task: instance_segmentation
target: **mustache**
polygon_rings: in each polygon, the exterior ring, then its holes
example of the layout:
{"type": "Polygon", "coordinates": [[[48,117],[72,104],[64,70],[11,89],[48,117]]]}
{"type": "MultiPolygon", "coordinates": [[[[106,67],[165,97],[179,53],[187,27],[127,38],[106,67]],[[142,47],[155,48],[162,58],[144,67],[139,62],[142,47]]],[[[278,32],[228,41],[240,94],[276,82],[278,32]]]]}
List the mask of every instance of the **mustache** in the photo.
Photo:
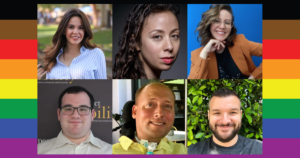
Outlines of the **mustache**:
{"type": "Polygon", "coordinates": [[[223,126],[221,127],[228,126],[235,126],[235,124],[233,123],[229,123],[227,124],[217,124],[214,126],[223,126]]]}

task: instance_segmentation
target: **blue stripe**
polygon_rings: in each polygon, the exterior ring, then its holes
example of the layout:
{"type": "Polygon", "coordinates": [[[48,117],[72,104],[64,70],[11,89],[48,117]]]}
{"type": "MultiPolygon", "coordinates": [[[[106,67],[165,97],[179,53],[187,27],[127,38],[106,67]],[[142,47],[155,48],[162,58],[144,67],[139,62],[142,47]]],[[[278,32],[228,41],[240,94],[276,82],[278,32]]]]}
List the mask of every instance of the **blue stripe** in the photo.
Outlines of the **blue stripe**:
{"type": "Polygon", "coordinates": [[[0,138],[37,138],[37,119],[0,119],[1,130],[0,131],[0,138]]]}
{"type": "Polygon", "coordinates": [[[57,63],[55,65],[50,71],[46,73],[46,79],[107,79],[106,68],[106,63],[104,54],[102,50],[98,48],[91,49],[87,49],[83,45],[80,50],[81,54],[72,60],[72,61],[69,67],[65,65],[61,62],[59,61],[59,57],[63,52],[63,47],[60,51],[60,52],[56,58],[57,63]]]}
{"type": "Polygon", "coordinates": [[[263,138],[300,138],[300,119],[263,119],[263,138]]]}

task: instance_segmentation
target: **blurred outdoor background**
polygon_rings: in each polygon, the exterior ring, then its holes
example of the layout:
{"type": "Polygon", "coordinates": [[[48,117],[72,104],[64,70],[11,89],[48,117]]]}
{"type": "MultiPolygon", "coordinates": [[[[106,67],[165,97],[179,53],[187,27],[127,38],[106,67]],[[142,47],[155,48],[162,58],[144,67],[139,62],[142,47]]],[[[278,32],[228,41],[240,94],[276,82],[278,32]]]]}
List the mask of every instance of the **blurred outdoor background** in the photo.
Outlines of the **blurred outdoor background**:
{"type": "Polygon", "coordinates": [[[44,55],[43,51],[46,46],[52,45],[52,38],[56,31],[59,23],[66,11],[72,8],[77,8],[81,10],[85,13],[89,20],[93,34],[93,38],[90,43],[95,43],[104,52],[106,60],[107,70],[107,78],[110,79],[112,78],[112,18],[112,4],[37,4],[37,26],[38,30],[37,34],[38,44],[38,63],[43,63],[42,58],[44,55]]]}

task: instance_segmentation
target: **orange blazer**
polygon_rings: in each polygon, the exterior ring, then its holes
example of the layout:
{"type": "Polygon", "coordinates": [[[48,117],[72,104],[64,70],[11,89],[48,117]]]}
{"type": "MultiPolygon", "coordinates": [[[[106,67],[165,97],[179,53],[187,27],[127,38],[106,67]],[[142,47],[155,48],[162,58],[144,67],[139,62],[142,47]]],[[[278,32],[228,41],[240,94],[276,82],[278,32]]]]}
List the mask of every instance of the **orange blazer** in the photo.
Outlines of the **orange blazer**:
{"type": "MultiPolygon", "coordinates": [[[[234,40],[233,39],[234,46],[228,47],[230,53],[235,63],[239,69],[243,74],[248,76],[253,75],[255,79],[261,79],[262,77],[262,64],[258,67],[257,68],[252,60],[252,55],[261,57],[262,55],[262,45],[263,44],[250,41],[247,40],[243,34],[241,34],[236,36],[234,40]]],[[[188,79],[218,79],[218,71],[217,62],[215,54],[215,52],[210,52],[207,57],[208,58],[204,59],[199,56],[201,51],[202,51],[203,47],[202,47],[192,51],[191,56],[191,66],[190,73],[188,77],[188,79]]]]}

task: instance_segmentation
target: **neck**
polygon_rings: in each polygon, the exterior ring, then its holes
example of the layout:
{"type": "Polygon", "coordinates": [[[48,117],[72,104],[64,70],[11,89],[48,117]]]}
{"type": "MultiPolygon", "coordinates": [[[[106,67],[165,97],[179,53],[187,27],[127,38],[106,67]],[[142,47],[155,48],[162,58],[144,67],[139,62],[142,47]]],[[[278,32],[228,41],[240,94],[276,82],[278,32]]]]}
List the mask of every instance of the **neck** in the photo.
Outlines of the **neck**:
{"type": "MultiPolygon", "coordinates": [[[[153,142],[158,143],[162,140],[160,139],[150,139],[152,138],[148,139],[150,138],[145,138],[138,135],[138,133],[136,133],[137,134],[137,138],[138,138],[140,142],[142,140],[140,139],[148,140],[148,142],[153,142]]],[[[133,141],[136,141],[138,140],[135,140],[135,137],[133,141]]]]}
{"type": "Polygon", "coordinates": [[[88,133],[88,134],[83,137],[79,138],[73,138],[68,136],[64,134],[65,138],[66,137],[72,142],[78,145],[87,139],[91,132],[88,133]]]}
{"type": "Polygon", "coordinates": [[[234,145],[234,143],[235,145],[238,140],[238,135],[236,135],[233,139],[228,142],[222,142],[218,140],[214,135],[213,137],[213,141],[217,144],[224,147],[229,147],[234,145]]]}
{"type": "Polygon", "coordinates": [[[80,53],[81,44],[80,46],[80,44],[76,45],[67,44],[65,48],[64,49],[64,53],[67,54],[76,54],[80,53]]]}

